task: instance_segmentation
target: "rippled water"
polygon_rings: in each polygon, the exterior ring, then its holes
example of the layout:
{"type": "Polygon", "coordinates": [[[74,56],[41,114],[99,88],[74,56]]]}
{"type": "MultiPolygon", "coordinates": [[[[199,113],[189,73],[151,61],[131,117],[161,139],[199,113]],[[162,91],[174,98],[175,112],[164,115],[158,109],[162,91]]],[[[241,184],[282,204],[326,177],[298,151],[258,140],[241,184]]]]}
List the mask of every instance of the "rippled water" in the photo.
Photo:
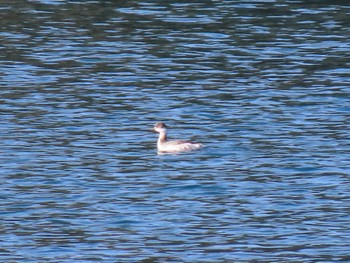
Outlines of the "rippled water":
{"type": "Polygon", "coordinates": [[[349,126],[350,114],[349,15],[350,7],[346,1],[327,2],[323,1],[147,1],[3,1],[1,6],[0,93],[1,110],[0,143],[1,200],[0,257],[2,262],[328,262],[350,261],[350,187],[349,126]],[[175,155],[157,155],[155,142],[157,135],[150,131],[156,121],[165,121],[170,127],[171,137],[193,139],[207,145],[202,151],[175,155]]]}

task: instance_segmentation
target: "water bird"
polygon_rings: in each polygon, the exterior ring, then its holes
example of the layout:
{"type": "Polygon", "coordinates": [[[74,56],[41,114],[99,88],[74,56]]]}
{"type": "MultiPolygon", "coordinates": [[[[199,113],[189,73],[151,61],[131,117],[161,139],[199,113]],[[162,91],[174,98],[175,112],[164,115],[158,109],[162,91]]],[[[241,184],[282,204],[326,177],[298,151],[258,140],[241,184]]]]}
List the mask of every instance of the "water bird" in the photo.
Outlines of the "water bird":
{"type": "Polygon", "coordinates": [[[203,146],[202,144],[184,140],[167,140],[167,128],[166,124],[162,122],[159,122],[154,125],[154,130],[159,133],[159,137],[157,143],[157,148],[159,152],[166,152],[170,153],[187,151],[196,150],[202,148],[203,146]]]}

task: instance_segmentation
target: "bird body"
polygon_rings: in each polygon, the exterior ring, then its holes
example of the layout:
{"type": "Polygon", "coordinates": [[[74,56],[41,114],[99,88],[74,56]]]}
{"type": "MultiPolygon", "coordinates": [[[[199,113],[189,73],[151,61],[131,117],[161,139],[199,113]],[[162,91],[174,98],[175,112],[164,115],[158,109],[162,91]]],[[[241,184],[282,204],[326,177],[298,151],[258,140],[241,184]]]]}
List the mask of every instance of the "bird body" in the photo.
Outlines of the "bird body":
{"type": "Polygon", "coordinates": [[[158,151],[163,152],[178,152],[196,150],[202,148],[203,146],[202,144],[184,140],[167,140],[167,127],[164,123],[160,122],[155,124],[154,130],[159,133],[159,137],[157,143],[157,145],[158,151]]]}

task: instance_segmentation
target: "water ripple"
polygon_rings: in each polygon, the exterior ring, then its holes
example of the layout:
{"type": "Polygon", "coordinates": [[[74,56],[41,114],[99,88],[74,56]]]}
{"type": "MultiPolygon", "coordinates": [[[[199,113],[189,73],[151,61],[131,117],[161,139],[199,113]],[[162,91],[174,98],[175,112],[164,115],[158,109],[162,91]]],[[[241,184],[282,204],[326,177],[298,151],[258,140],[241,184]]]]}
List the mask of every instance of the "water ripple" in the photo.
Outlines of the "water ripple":
{"type": "Polygon", "coordinates": [[[2,182],[1,259],[5,262],[112,262],[226,262],[230,261],[249,262],[313,262],[348,261],[349,217],[349,123],[348,50],[347,3],[341,1],[336,4],[264,1],[241,1],[173,3],[96,1],[43,1],[3,5],[1,68],[1,165],[2,182]],[[171,138],[187,138],[202,142],[206,147],[198,152],[173,155],[156,155],[156,135],[150,131],[156,121],[165,121],[169,125],[171,138]]]}

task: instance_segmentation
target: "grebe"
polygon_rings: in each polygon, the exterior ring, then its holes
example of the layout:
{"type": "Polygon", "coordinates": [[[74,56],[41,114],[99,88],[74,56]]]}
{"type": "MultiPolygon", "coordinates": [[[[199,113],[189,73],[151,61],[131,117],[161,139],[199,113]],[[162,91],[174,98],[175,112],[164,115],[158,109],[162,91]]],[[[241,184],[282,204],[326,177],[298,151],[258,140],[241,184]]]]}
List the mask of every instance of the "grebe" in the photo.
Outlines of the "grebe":
{"type": "Polygon", "coordinates": [[[189,142],[191,141],[177,140],[167,141],[167,127],[164,122],[159,122],[155,124],[154,130],[159,133],[159,137],[157,143],[157,145],[158,151],[163,152],[177,152],[195,150],[199,149],[203,147],[203,145],[199,143],[189,142]]]}

